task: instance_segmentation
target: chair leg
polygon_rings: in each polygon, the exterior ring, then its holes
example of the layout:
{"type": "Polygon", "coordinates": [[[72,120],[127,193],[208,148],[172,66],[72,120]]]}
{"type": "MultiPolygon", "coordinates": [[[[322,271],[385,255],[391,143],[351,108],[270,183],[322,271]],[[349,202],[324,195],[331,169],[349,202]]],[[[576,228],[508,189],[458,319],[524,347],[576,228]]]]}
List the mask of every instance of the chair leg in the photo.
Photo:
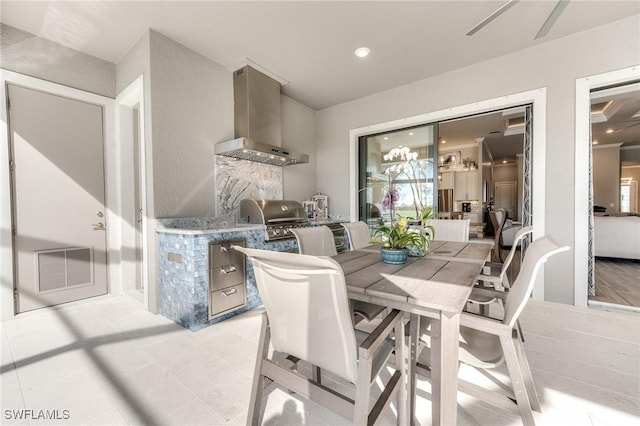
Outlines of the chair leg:
{"type": "Polygon", "coordinates": [[[260,422],[260,409],[262,398],[264,379],[265,378],[262,374],[263,360],[268,357],[268,353],[270,341],[270,332],[266,313],[262,313],[262,321],[261,330],[252,386],[251,397],[247,418],[247,425],[252,425],[257,426],[260,422]]]}
{"type": "Polygon", "coordinates": [[[534,411],[541,412],[541,407],[534,384],[528,361],[524,347],[522,343],[525,339],[521,338],[516,338],[514,339],[516,350],[521,368],[531,407],[534,411]]]}
{"type": "Polygon", "coordinates": [[[354,409],[353,424],[357,426],[362,425],[367,425],[368,423],[369,406],[372,369],[372,358],[366,357],[361,351],[358,362],[358,371],[354,409]]]}
{"type": "Polygon", "coordinates": [[[524,425],[529,426],[535,425],[532,409],[521,367],[518,358],[516,346],[517,337],[509,337],[501,336],[500,340],[508,370],[511,380],[518,408],[524,425]]]}
{"type": "Polygon", "coordinates": [[[397,411],[398,415],[397,420],[397,425],[405,425],[409,424],[408,413],[407,386],[407,361],[406,357],[407,353],[405,343],[405,326],[403,321],[400,321],[395,328],[395,368],[401,372],[401,383],[397,393],[397,411]]]}

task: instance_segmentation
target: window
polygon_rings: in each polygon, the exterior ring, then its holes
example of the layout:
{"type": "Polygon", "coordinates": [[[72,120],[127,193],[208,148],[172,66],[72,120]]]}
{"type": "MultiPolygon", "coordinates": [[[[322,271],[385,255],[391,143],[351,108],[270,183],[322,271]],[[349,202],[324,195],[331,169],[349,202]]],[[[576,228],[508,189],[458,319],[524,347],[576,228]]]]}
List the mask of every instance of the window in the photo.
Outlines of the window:
{"type": "Polygon", "coordinates": [[[432,124],[402,129],[380,134],[364,136],[359,139],[359,219],[373,226],[385,223],[390,223],[393,217],[417,218],[424,207],[434,207],[435,176],[436,168],[434,160],[437,155],[437,125],[432,124]]]}

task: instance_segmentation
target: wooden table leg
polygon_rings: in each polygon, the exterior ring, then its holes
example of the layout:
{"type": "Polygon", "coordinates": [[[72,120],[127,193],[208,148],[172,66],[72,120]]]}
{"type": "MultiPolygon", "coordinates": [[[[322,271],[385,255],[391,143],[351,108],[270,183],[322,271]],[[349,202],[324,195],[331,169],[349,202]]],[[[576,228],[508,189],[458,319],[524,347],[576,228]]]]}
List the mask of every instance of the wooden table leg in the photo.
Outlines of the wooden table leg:
{"type": "Polygon", "coordinates": [[[458,363],[459,358],[458,351],[460,313],[443,313],[442,313],[439,320],[432,323],[431,343],[432,381],[432,422],[434,426],[438,425],[455,426],[457,418],[458,363]]]}
{"type": "Polygon", "coordinates": [[[410,420],[410,425],[414,426],[415,422],[416,394],[416,367],[418,351],[418,337],[420,316],[416,314],[410,314],[409,339],[409,344],[410,350],[408,368],[408,413],[410,420]]]}

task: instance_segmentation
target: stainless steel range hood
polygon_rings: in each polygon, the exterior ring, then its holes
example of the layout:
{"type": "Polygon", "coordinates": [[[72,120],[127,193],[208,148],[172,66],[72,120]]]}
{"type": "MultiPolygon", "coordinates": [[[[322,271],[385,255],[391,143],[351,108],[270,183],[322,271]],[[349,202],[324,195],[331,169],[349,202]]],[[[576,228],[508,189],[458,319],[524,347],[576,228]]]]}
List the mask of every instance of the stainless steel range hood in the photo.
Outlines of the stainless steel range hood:
{"type": "Polygon", "coordinates": [[[300,153],[281,147],[281,105],[280,84],[275,80],[247,65],[234,72],[234,123],[235,139],[216,144],[215,149],[215,154],[275,165],[283,166],[302,163],[308,163],[308,155],[300,153]]]}

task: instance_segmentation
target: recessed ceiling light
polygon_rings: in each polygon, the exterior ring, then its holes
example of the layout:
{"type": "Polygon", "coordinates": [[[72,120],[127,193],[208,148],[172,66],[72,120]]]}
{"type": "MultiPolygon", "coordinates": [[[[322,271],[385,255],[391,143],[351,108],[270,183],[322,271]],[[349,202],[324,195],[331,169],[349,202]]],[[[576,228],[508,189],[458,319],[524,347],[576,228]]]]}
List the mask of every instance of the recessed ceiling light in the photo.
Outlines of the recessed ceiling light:
{"type": "Polygon", "coordinates": [[[354,53],[357,57],[362,58],[363,58],[369,55],[370,51],[370,49],[366,47],[361,47],[357,49],[356,49],[354,53]]]}
{"type": "Polygon", "coordinates": [[[388,140],[388,137],[385,137],[382,139],[387,140],[388,140]]]}
{"type": "Polygon", "coordinates": [[[445,144],[446,142],[447,141],[443,139],[442,141],[441,139],[441,143],[445,144]]]}
{"type": "Polygon", "coordinates": [[[606,133],[609,134],[614,132],[614,130],[610,128],[606,130],[606,133]]]}
{"type": "Polygon", "coordinates": [[[409,132],[409,136],[413,136],[414,133],[413,132],[409,132]]]}
{"type": "Polygon", "coordinates": [[[598,143],[598,141],[597,140],[593,140],[592,143],[593,145],[597,145],[598,143]]]}
{"type": "Polygon", "coordinates": [[[502,163],[505,164],[507,163],[507,160],[503,160],[502,163]]]}

